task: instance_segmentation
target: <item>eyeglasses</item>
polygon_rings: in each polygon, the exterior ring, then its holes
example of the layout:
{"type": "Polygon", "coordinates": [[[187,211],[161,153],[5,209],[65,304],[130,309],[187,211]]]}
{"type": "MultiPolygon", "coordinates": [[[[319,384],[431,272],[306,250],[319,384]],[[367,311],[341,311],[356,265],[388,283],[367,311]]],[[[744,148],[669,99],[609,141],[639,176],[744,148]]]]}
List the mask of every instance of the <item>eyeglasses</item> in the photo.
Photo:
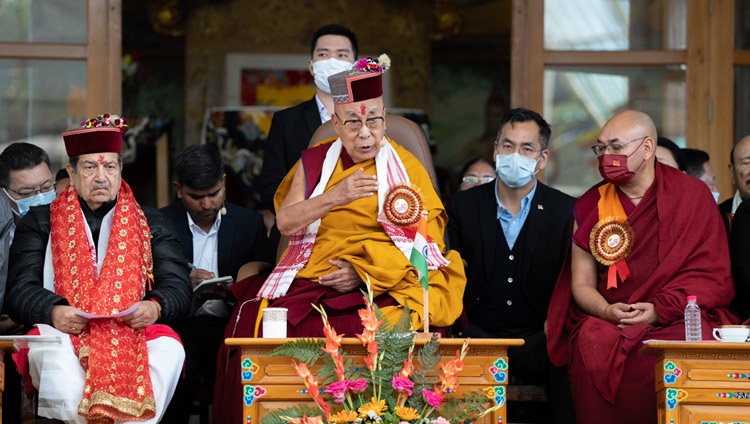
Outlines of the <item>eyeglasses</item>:
{"type": "Polygon", "coordinates": [[[639,141],[643,140],[649,136],[644,136],[639,138],[638,138],[622,143],[613,143],[608,145],[600,144],[596,144],[590,147],[595,154],[595,155],[599,156],[605,153],[609,148],[614,154],[618,154],[626,145],[639,141]]]}
{"type": "Polygon", "coordinates": [[[50,180],[46,180],[43,184],[36,188],[23,188],[17,191],[12,189],[8,187],[6,189],[14,193],[22,198],[26,198],[40,193],[45,193],[54,190],[55,186],[54,182],[50,180]]]}
{"type": "Polygon", "coordinates": [[[543,149],[536,150],[532,147],[528,145],[522,145],[519,149],[513,144],[509,142],[502,142],[496,141],[495,146],[497,150],[500,154],[506,155],[510,155],[517,152],[524,156],[530,157],[534,157],[537,153],[543,150],[543,149]]]}
{"type": "Polygon", "coordinates": [[[464,184],[471,185],[485,184],[493,181],[495,178],[494,176],[490,177],[463,176],[462,181],[464,184]]]}
{"type": "Polygon", "coordinates": [[[334,114],[339,121],[345,128],[348,132],[359,132],[363,126],[363,122],[369,130],[377,130],[383,127],[384,121],[384,117],[381,116],[368,118],[363,121],[362,120],[350,120],[342,121],[335,112],[334,114]]]}

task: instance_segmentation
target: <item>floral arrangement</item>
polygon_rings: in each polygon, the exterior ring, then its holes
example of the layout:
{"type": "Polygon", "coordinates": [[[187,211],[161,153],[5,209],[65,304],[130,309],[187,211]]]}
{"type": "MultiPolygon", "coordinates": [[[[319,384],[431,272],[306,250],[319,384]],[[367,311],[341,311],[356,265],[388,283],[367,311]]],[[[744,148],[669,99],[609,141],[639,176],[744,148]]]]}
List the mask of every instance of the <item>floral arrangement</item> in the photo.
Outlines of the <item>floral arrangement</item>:
{"type": "Polygon", "coordinates": [[[103,127],[114,127],[119,128],[122,134],[125,134],[128,128],[126,123],[126,119],[117,115],[103,114],[91,119],[81,122],[81,129],[87,129],[103,127]]]}
{"type": "Polygon", "coordinates": [[[391,61],[387,54],[382,54],[377,58],[368,57],[357,60],[353,65],[353,69],[359,72],[375,72],[379,71],[384,72],[388,70],[391,65],[391,61]]]}
{"type": "Polygon", "coordinates": [[[411,327],[410,311],[406,310],[399,321],[393,325],[385,321],[375,305],[368,281],[364,308],[358,312],[364,328],[363,333],[356,335],[366,349],[365,368],[357,368],[341,347],[342,338],[329,323],[324,309],[314,306],[320,313],[323,320],[325,339],[303,339],[291,341],[274,349],[269,356],[290,356],[296,373],[303,380],[309,394],[315,402],[315,406],[301,405],[268,413],[260,420],[261,424],[289,424],[367,423],[400,424],[458,424],[469,423],[499,408],[488,394],[479,390],[467,393],[460,397],[446,396],[456,390],[458,374],[463,370],[465,357],[469,349],[467,340],[448,363],[440,364],[439,343],[436,334],[415,353],[415,333],[411,327]],[[324,361],[314,376],[309,367],[320,359],[324,361]]]}

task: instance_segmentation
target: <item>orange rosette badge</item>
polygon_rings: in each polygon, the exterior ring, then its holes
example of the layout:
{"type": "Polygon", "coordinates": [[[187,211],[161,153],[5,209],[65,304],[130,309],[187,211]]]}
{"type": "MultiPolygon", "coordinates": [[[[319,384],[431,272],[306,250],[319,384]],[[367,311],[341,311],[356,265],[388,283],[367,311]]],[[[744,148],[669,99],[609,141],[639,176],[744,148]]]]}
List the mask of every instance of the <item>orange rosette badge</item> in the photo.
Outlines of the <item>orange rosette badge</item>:
{"type": "Polygon", "coordinates": [[[400,184],[391,188],[384,199],[383,212],[387,220],[397,225],[405,227],[409,227],[417,224],[420,218],[423,206],[422,200],[418,191],[414,188],[405,184],[400,184]]]}
{"type": "Polygon", "coordinates": [[[631,250],[634,242],[634,234],[632,229],[627,220],[617,217],[606,217],[595,224],[590,234],[590,249],[594,257],[599,263],[610,267],[608,273],[608,289],[617,287],[617,273],[623,282],[631,275],[625,261],[631,250]]]}

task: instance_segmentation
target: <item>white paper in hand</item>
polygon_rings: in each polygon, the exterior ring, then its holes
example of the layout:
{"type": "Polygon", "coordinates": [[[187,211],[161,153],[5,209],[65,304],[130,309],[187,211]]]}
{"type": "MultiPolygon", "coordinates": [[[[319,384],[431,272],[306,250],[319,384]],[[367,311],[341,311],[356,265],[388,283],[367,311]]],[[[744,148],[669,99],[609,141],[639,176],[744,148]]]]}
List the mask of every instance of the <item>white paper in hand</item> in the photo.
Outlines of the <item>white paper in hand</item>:
{"type": "Polygon", "coordinates": [[[88,319],[97,318],[115,318],[124,316],[128,315],[138,309],[138,302],[127,309],[120,312],[114,314],[108,315],[93,314],[78,310],[74,313],[77,315],[88,319]]]}

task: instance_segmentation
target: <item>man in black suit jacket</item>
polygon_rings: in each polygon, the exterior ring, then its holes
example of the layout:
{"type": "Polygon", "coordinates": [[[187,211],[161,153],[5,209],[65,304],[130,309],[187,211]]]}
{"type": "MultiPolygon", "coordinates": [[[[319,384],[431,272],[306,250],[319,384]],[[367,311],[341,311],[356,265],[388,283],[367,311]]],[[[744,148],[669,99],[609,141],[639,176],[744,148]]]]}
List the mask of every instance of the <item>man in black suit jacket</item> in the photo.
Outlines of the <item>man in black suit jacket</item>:
{"type": "Polygon", "coordinates": [[[733,184],[736,190],[733,196],[718,205],[727,230],[728,236],[731,231],[733,217],[740,204],[746,199],[750,199],[750,134],[739,140],[733,148],[730,154],[730,162],[729,166],[730,176],[733,184]]]}
{"type": "Polygon", "coordinates": [[[549,157],[548,143],[551,131],[549,126],[539,114],[527,109],[513,109],[503,115],[497,140],[494,145],[497,180],[452,195],[446,208],[449,216],[448,231],[451,248],[459,251],[466,264],[467,284],[463,299],[466,318],[458,329],[463,337],[493,338],[523,338],[526,345],[509,349],[512,377],[525,383],[545,385],[553,407],[549,412],[549,422],[566,423],[575,422],[569,386],[564,369],[553,367],[547,354],[545,329],[549,302],[570,241],[573,209],[575,199],[536,180],[536,173],[545,168],[549,157]]]}
{"type": "Polygon", "coordinates": [[[317,29],[313,35],[311,45],[311,58],[308,65],[310,73],[315,77],[316,93],[313,98],[295,106],[276,112],[273,117],[267,140],[267,144],[260,179],[261,199],[264,207],[274,213],[273,197],[279,185],[288,172],[300,157],[301,151],[307,148],[313,134],[321,124],[330,120],[333,112],[333,101],[327,79],[331,75],[348,69],[346,64],[355,62],[358,52],[358,46],[355,34],[343,25],[330,24],[317,29]]]}
{"type": "MultiPolygon", "coordinates": [[[[225,179],[224,166],[220,153],[213,145],[201,144],[188,147],[176,157],[175,164],[177,201],[161,209],[162,214],[173,223],[180,241],[185,259],[193,265],[190,275],[193,288],[205,280],[217,277],[230,276],[236,281],[238,271],[242,265],[252,261],[273,262],[273,253],[267,246],[266,228],[259,213],[224,201],[225,179]]],[[[217,298],[205,301],[193,315],[175,329],[181,337],[186,353],[186,377],[180,381],[164,417],[164,422],[188,423],[193,393],[199,386],[212,391],[214,385],[216,357],[233,304],[231,297],[222,299],[228,292],[213,293],[217,298]]]]}

